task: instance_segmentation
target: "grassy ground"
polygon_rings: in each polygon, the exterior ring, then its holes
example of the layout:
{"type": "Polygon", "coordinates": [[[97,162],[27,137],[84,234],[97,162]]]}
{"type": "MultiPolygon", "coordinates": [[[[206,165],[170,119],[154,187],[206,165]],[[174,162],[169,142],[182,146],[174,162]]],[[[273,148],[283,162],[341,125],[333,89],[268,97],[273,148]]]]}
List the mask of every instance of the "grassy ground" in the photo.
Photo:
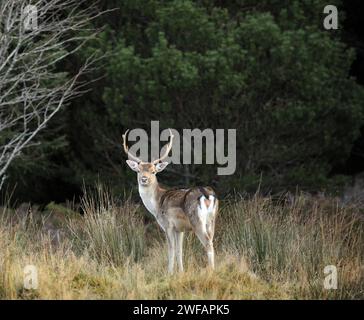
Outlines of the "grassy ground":
{"type": "Polygon", "coordinates": [[[184,261],[186,272],[167,276],[167,251],[164,237],[155,222],[146,223],[144,209],[128,200],[122,202],[113,200],[106,192],[100,190],[94,194],[86,196],[82,204],[86,214],[81,216],[69,210],[59,213],[60,208],[53,204],[49,215],[35,214],[23,215],[3,207],[0,217],[0,299],[7,299],[319,299],[364,299],[363,257],[364,247],[363,222],[357,208],[342,208],[332,199],[316,200],[300,195],[291,201],[274,201],[269,198],[254,197],[249,199],[236,197],[232,200],[223,201],[218,219],[215,242],[217,266],[214,272],[207,271],[205,256],[200,244],[192,234],[186,236],[184,261]],[[38,288],[34,290],[23,289],[24,269],[25,265],[36,265],[38,272],[38,288]],[[336,265],[338,273],[338,288],[334,290],[323,289],[325,265],[336,265]]]}

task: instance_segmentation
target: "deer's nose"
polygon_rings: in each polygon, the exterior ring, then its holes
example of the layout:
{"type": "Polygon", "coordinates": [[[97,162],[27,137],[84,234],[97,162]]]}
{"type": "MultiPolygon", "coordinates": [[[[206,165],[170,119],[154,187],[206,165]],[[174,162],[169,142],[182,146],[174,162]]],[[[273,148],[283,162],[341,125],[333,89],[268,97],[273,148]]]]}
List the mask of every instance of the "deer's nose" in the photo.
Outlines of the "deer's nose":
{"type": "Polygon", "coordinates": [[[143,176],[142,178],[141,176],[141,181],[142,183],[146,183],[148,180],[148,178],[143,176]]]}

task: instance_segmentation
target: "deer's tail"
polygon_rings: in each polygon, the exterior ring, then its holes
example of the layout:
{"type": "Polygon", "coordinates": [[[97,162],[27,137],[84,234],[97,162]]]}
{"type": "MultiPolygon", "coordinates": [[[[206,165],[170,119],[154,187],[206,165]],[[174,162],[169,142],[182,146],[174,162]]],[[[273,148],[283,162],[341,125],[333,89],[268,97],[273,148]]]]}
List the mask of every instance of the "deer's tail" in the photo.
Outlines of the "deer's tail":
{"type": "Polygon", "coordinates": [[[206,214],[208,214],[213,213],[216,206],[218,200],[215,192],[212,188],[208,187],[198,187],[198,188],[201,193],[201,194],[198,198],[199,206],[200,210],[206,214]]]}

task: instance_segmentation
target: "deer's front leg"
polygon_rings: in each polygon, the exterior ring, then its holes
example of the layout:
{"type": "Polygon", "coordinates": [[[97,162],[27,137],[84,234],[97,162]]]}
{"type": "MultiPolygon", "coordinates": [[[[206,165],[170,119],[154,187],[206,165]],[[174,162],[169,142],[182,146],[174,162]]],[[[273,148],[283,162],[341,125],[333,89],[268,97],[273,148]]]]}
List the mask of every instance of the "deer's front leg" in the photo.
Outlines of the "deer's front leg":
{"type": "Polygon", "coordinates": [[[182,232],[176,232],[175,235],[176,244],[177,262],[179,270],[179,271],[183,272],[184,268],[183,267],[183,237],[184,233],[182,232]]]}
{"type": "Polygon", "coordinates": [[[166,231],[167,240],[168,250],[168,272],[169,274],[173,274],[174,269],[175,257],[175,232],[172,228],[168,228],[166,231]]]}

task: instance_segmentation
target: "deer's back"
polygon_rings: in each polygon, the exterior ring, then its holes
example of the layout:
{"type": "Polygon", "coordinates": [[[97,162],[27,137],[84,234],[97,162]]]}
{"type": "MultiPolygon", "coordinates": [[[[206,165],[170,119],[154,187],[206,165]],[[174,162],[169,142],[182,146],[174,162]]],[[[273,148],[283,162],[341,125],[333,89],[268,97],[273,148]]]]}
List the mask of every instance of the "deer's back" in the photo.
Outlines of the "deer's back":
{"type": "Polygon", "coordinates": [[[162,195],[160,199],[160,206],[161,212],[168,215],[168,214],[172,213],[175,218],[181,220],[186,219],[192,226],[196,224],[199,218],[197,213],[201,202],[202,197],[204,201],[207,200],[207,206],[209,201],[210,195],[214,197],[215,201],[218,201],[215,191],[210,187],[193,187],[191,188],[166,190],[162,195]]]}

